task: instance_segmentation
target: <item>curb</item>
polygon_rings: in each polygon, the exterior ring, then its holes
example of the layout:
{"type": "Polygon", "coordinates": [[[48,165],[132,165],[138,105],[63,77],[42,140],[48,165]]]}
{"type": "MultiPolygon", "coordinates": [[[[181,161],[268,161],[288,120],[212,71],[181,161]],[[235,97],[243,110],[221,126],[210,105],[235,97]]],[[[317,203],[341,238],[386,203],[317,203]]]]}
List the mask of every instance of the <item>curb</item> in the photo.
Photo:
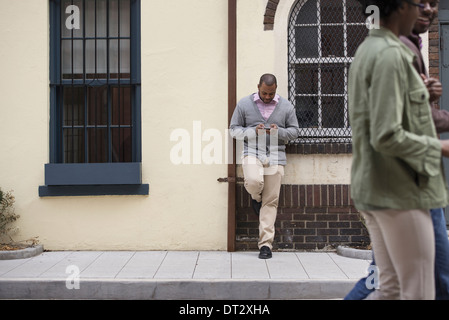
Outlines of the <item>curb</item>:
{"type": "Polygon", "coordinates": [[[357,280],[332,280],[328,279],[316,280],[250,280],[223,280],[215,279],[197,280],[191,279],[187,280],[123,279],[79,279],[77,283],[71,283],[72,279],[13,279],[0,279],[0,299],[71,299],[94,300],[98,299],[109,300],[203,300],[278,300],[341,299],[352,289],[357,280]]]}
{"type": "Polygon", "coordinates": [[[356,249],[348,247],[342,246],[338,246],[337,249],[337,254],[343,256],[350,258],[360,259],[367,260],[372,260],[372,250],[366,250],[356,249]]]}
{"type": "Polygon", "coordinates": [[[23,259],[33,257],[40,254],[44,251],[42,245],[38,245],[36,246],[18,250],[8,250],[0,251],[0,260],[4,260],[23,259]]]}

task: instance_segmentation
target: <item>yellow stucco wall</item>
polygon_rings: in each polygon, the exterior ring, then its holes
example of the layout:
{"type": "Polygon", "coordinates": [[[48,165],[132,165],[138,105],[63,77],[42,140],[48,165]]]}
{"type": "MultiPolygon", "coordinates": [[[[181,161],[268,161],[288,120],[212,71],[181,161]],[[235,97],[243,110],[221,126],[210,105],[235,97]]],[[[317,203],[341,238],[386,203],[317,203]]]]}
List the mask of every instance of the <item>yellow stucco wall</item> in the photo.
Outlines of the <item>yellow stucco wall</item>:
{"type": "MultiPolygon", "coordinates": [[[[47,250],[227,250],[227,184],[217,182],[218,178],[228,176],[225,158],[220,164],[206,164],[200,155],[198,164],[192,164],[198,152],[193,149],[193,138],[209,133],[224,139],[227,122],[227,2],[223,0],[166,0],[162,1],[142,0],[142,156],[143,182],[150,185],[150,196],[63,197],[59,198],[38,198],[38,187],[44,184],[44,166],[49,160],[49,8],[47,0],[0,0],[0,62],[3,75],[0,80],[0,186],[4,191],[13,190],[16,198],[16,212],[21,215],[18,224],[20,231],[15,240],[37,237],[47,250]],[[191,164],[175,165],[170,157],[173,149],[179,141],[169,139],[177,132],[188,133],[191,144],[191,164]]],[[[238,0],[238,99],[257,90],[257,83],[261,73],[274,72],[280,80],[279,93],[287,98],[286,76],[286,20],[293,0],[280,1],[275,31],[263,31],[263,17],[266,5],[266,0],[238,0]]],[[[332,183],[346,183],[351,157],[343,156],[339,165],[335,166],[335,158],[291,156],[286,183],[326,183],[329,177],[326,172],[332,171],[332,183]],[[309,165],[313,167],[321,175],[310,175],[309,165]]],[[[207,137],[203,137],[200,152],[209,144],[207,137]]]]}
{"type": "Polygon", "coordinates": [[[2,77],[0,129],[2,137],[0,160],[0,184],[3,190],[13,190],[16,197],[16,212],[20,215],[18,240],[37,236],[46,249],[54,250],[141,249],[209,249],[226,250],[227,232],[227,185],[218,183],[216,179],[227,175],[227,165],[174,165],[170,160],[170,150],[175,143],[170,141],[172,130],[183,128],[193,135],[193,121],[201,121],[202,130],[213,128],[224,130],[227,126],[227,23],[227,3],[221,0],[180,1],[176,0],[154,1],[142,0],[142,128],[143,182],[150,184],[150,196],[130,196],[38,198],[38,186],[44,184],[44,164],[49,162],[49,76],[49,33],[48,0],[30,0],[12,1],[0,0],[2,70],[7,77],[2,77]]]}

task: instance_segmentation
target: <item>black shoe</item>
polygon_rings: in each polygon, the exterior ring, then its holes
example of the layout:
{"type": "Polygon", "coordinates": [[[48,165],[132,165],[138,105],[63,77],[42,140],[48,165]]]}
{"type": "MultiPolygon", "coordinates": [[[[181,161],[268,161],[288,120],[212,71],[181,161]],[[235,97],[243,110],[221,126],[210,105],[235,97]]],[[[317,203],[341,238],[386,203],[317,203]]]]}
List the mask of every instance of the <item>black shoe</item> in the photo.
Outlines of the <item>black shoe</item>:
{"type": "Polygon", "coordinates": [[[272,254],[271,249],[267,246],[263,246],[260,250],[259,259],[268,259],[272,258],[272,254]]]}
{"type": "Polygon", "coordinates": [[[260,211],[262,203],[260,202],[255,201],[257,200],[252,199],[251,202],[252,207],[256,215],[258,216],[260,215],[260,211]]]}

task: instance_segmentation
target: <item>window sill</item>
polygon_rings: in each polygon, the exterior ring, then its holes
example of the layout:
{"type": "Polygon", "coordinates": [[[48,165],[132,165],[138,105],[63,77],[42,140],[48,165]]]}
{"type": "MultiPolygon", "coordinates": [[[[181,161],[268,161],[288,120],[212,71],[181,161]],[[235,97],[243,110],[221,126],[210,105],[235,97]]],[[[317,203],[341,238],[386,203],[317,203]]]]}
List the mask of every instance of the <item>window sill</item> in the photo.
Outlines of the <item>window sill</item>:
{"type": "Polygon", "coordinates": [[[55,164],[51,163],[45,165],[45,184],[48,186],[63,186],[86,185],[136,185],[141,184],[141,163],[135,162],[137,163],[98,163],[76,164],[55,164]]]}
{"type": "Polygon", "coordinates": [[[286,152],[289,154],[305,154],[303,155],[312,154],[352,154],[352,143],[324,143],[310,144],[292,143],[287,145],[286,152]]]}
{"type": "Polygon", "coordinates": [[[45,186],[39,186],[39,197],[46,197],[77,196],[94,196],[117,195],[149,195],[149,184],[142,184],[141,178],[142,174],[141,169],[141,163],[98,163],[96,164],[45,164],[45,186]]]}
{"type": "Polygon", "coordinates": [[[80,196],[112,196],[117,195],[121,196],[132,195],[137,195],[144,196],[149,195],[149,184],[141,184],[139,185],[91,185],[61,186],[39,186],[39,197],[57,197],[80,196]]]}

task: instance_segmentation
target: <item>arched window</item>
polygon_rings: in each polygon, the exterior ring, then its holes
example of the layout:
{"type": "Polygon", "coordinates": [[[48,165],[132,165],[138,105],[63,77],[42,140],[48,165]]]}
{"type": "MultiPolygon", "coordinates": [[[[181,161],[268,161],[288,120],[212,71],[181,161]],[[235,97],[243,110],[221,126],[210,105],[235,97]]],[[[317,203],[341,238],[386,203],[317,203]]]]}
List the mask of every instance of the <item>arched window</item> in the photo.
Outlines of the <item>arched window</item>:
{"type": "Polygon", "coordinates": [[[289,98],[295,107],[302,134],[298,142],[322,143],[327,142],[351,142],[351,132],[348,114],[347,86],[348,80],[348,70],[356,50],[359,45],[368,34],[365,17],[362,12],[360,4],[355,0],[297,0],[292,7],[288,29],[289,91],[289,98]]]}

